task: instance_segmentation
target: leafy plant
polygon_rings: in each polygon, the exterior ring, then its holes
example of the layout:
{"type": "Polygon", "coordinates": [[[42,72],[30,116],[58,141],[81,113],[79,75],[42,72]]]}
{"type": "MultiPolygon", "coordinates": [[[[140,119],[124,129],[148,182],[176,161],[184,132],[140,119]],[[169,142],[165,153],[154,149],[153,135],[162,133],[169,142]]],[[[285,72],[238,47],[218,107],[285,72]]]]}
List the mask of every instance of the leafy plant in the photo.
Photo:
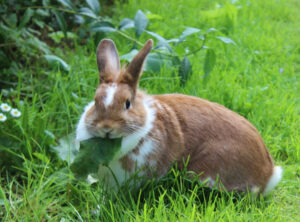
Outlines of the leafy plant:
{"type": "Polygon", "coordinates": [[[124,37],[134,42],[133,49],[128,53],[121,56],[121,59],[130,62],[137,53],[137,45],[144,45],[139,40],[143,33],[145,33],[149,36],[154,37],[157,41],[154,51],[149,54],[146,62],[145,69],[146,71],[159,72],[162,67],[166,66],[167,68],[178,67],[178,75],[183,86],[192,72],[192,65],[188,57],[197,53],[203,49],[207,49],[207,51],[204,63],[203,78],[207,80],[209,73],[213,70],[216,60],[215,50],[206,46],[207,40],[212,39],[219,40],[226,44],[232,44],[236,45],[234,41],[227,37],[214,35],[221,32],[211,27],[205,32],[197,28],[191,27],[187,27],[178,38],[166,39],[160,35],[152,31],[147,30],[149,20],[145,14],[140,10],[138,10],[133,20],[125,17],[117,26],[108,21],[95,22],[90,29],[91,32],[115,33],[124,37]],[[124,32],[132,27],[135,31],[135,38],[124,32]],[[199,39],[202,43],[193,45],[191,48],[186,42],[199,42],[199,39]],[[178,53],[183,47],[185,53],[178,53]]]}
{"type": "Polygon", "coordinates": [[[98,171],[99,165],[107,165],[113,158],[117,152],[121,147],[121,138],[115,139],[111,139],[101,138],[97,137],[88,139],[80,142],[76,142],[74,132],[64,137],[59,140],[59,144],[53,148],[57,153],[60,159],[68,162],[71,170],[78,179],[85,179],[90,174],[96,174],[98,171]]]}
{"type": "Polygon", "coordinates": [[[96,174],[98,171],[99,165],[108,165],[111,160],[112,160],[114,156],[121,147],[121,139],[111,139],[95,138],[91,138],[80,143],[80,149],[73,162],[70,167],[75,176],[80,179],[85,179],[90,174],[96,174]]]}
{"type": "MultiPolygon", "coordinates": [[[[49,47],[45,42],[40,40],[42,33],[36,29],[46,30],[60,29],[63,34],[63,38],[66,39],[71,35],[74,40],[74,31],[78,33],[75,36],[80,36],[80,39],[87,38],[94,34],[101,33],[115,33],[133,42],[132,50],[120,58],[129,62],[137,52],[137,45],[144,45],[140,41],[141,36],[147,35],[157,40],[154,51],[150,53],[145,67],[146,71],[159,72],[164,65],[169,69],[178,67],[178,75],[183,86],[192,72],[192,66],[188,56],[193,55],[204,49],[208,49],[204,63],[203,78],[206,79],[213,68],[216,60],[216,56],[215,49],[207,47],[208,40],[219,40],[226,44],[235,44],[234,41],[227,37],[214,35],[221,33],[212,27],[204,33],[201,29],[194,27],[187,27],[178,38],[167,39],[155,32],[147,30],[149,20],[147,16],[143,11],[139,10],[135,14],[134,19],[125,18],[116,25],[112,22],[110,17],[101,16],[101,6],[98,0],[86,0],[85,4],[75,4],[68,0],[59,0],[58,5],[43,1],[41,6],[33,6],[19,2],[14,6],[12,11],[5,6],[3,12],[8,15],[8,19],[2,19],[0,22],[0,38],[4,38],[4,43],[0,49],[0,56],[5,62],[1,64],[5,67],[13,67],[17,68],[16,64],[25,63],[24,58],[36,58],[44,53],[46,61],[53,67],[58,67],[67,71],[69,70],[68,64],[56,55],[51,55],[49,47]],[[10,51],[15,49],[20,53],[25,52],[29,56],[18,56],[10,51]],[[23,15],[18,17],[19,8],[25,8],[23,15]],[[129,29],[134,29],[135,38],[130,35],[129,29]],[[54,15],[55,22],[54,24],[50,14],[54,15]],[[79,24],[79,28],[71,29],[79,24]],[[5,58],[7,54],[9,59],[5,58]]],[[[53,32],[46,37],[53,39],[56,43],[60,43],[62,38],[58,36],[59,32],[53,32]]]]}

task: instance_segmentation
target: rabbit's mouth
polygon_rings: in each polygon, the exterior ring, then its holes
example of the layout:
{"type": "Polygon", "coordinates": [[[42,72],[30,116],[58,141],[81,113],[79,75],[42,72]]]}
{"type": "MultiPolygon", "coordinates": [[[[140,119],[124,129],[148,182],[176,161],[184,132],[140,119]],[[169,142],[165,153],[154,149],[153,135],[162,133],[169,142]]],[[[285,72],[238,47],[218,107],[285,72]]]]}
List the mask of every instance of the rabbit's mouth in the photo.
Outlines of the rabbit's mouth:
{"type": "Polygon", "coordinates": [[[121,136],[123,135],[118,135],[111,133],[105,133],[105,138],[110,139],[114,139],[123,137],[121,136]]]}
{"type": "Polygon", "coordinates": [[[106,132],[102,130],[96,130],[98,131],[94,131],[92,132],[93,136],[103,138],[110,139],[114,139],[123,137],[124,136],[120,133],[114,132],[115,131],[106,132]]]}

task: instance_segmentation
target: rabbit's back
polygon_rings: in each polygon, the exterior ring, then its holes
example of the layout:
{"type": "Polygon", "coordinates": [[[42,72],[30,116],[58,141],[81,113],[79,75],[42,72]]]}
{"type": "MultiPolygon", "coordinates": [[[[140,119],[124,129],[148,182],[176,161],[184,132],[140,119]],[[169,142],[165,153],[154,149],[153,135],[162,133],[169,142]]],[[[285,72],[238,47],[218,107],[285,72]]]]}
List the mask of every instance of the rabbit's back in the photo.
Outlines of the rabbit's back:
{"type": "Polygon", "coordinates": [[[179,123],[184,145],[181,155],[186,159],[189,157],[188,169],[199,173],[203,172],[202,177],[203,180],[209,179],[211,184],[219,178],[227,190],[237,190],[246,191],[246,189],[255,189],[259,187],[263,190],[272,174],[274,166],[273,161],[261,137],[255,127],[243,117],[220,105],[196,97],[177,94],[167,94],[155,96],[163,108],[174,111],[176,117],[171,118],[176,119],[179,123]]]}

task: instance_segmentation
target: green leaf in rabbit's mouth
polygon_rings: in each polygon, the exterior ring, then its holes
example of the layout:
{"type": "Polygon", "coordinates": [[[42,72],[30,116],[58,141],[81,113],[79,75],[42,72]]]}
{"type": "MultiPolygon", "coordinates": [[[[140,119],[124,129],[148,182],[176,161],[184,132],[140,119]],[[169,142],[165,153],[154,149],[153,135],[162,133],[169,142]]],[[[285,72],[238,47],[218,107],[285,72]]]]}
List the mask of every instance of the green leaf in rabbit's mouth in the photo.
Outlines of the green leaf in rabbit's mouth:
{"type": "Polygon", "coordinates": [[[117,152],[121,147],[121,138],[114,139],[102,138],[95,137],[90,139],[86,140],[80,142],[80,148],[73,162],[70,167],[75,176],[80,179],[86,179],[89,174],[97,173],[100,164],[107,164],[112,161],[114,157],[117,152]]]}

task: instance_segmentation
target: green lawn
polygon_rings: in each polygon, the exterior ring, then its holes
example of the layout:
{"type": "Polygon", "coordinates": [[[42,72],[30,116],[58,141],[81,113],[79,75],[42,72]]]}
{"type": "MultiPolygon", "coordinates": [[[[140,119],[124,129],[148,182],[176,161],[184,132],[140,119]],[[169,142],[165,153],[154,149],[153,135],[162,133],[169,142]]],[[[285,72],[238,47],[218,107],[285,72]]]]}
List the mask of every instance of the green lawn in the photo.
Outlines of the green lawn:
{"type": "MultiPolygon", "coordinates": [[[[50,145],[54,146],[59,138],[73,132],[84,106],[92,100],[98,81],[95,51],[98,42],[90,41],[84,46],[76,44],[71,48],[66,45],[52,50],[71,66],[70,72],[55,71],[41,65],[27,65],[25,69],[17,73],[18,81],[14,88],[16,101],[21,101],[22,117],[15,121],[10,120],[0,124],[0,134],[11,139],[2,146],[8,149],[6,158],[22,159],[23,165],[12,165],[7,172],[1,170],[0,187],[0,217],[7,221],[245,221],[300,221],[300,92],[299,88],[300,60],[300,1],[294,0],[237,1],[185,0],[172,1],[164,0],[157,1],[149,0],[129,0],[116,3],[109,12],[116,24],[125,17],[133,18],[137,10],[141,9],[147,14],[150,21],[147,29],[155,32],[168,39],[177,38],[187,26],[198,28],[205,31],[212,27],[222,31],[222,35],[231,38],[236,44],[227,44],[211,39],[205,44],[216,51],[216,64],[208,79],[203,80],[203,63],[205,55],[204,50],[190,56],[193,72],[183,88],[180,84],[174,68],[164,68],[158,73],[145,72],[140,81],[140,87],[150,93],[157,94],[177,92],[201,97],[221,104],[241,114],[257,127],[276,163],[284,168],[283,180],[268,197],[255,199],[252,197],[211,191],[177,173],[171,173],[161,181],[154,181],[141,191],[137,191],[129,194],[125,186],[118,195],[103,191],[102,184],[95,184],[91,186],[84,182],[74,180],[65,162],[58,159],[50,145]]],[[[115,33],[111,33],[105,36],[114,40],[121,55],[130,52],[132,42],[115,33]]],[[[186,44],[192,47],[202,42],[192,40],[186,44]]],[[[141,42],[153,37],[143,32],[141,42]]],[[[0,93],[0,102],[7,102],[5,96],[0,93]]],[[[134,32],[129,31],[128,35],[133,36],[134,32]]]]}

